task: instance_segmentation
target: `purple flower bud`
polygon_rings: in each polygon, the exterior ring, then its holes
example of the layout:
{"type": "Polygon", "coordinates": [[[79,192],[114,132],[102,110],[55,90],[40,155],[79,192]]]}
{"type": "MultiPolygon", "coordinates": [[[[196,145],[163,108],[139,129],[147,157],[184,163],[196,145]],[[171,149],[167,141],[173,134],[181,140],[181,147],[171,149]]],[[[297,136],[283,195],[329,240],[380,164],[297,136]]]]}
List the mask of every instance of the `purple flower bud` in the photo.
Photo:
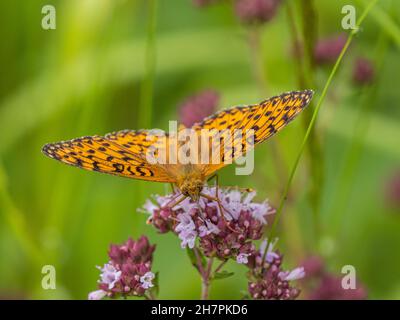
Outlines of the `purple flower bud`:
{"type": "Polygon", "coordinates": [[[339,35],[320,40],[317,44],[314,50],[314,58],[317,64],[330,64],[334,63],[339,56],[346,42],[346,37],[343,33],[339,35]]]}
{"type": "Polygon", "coordinates": [[[374,77],[374,68],[370,60],[363,58],[358,58],[355,63],[353,71],[353,79],[356,84],[362,85],[369,84],[373,81],[374,77]]]}
{"type": "Polygon", "coordinates": [[[272,19],[275,15],[278,7],[281,1],[279,0],[236,0],[235,10],[237,15],[240,21],[247,24],[254,24],[267,22],[272,19]]]}
{"type": "Polygon", "coordinates": [[[205,90],[186,99],[179,107],[180,121],[185,127],[191,127],[195,123],[202,121],[206,117],[210,115],[216,111],[219,101],[219,97],[218,93],[212,90],[205,90]]]}

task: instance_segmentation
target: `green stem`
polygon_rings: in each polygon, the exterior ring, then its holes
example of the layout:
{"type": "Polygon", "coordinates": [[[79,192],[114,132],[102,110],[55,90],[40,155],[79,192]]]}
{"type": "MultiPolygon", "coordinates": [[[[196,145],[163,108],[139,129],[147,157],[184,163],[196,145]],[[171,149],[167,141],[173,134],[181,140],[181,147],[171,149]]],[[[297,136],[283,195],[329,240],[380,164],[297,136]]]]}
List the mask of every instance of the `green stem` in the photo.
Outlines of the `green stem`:
{"type": "Polygon", "coordinates": [[[271,228],[270,235],[267,240],[267,245],[264,254],[265,257],[270,240],[275,237],[276,228],[282,213],[283,207],[287,198],[291,185],[299,163],[302,155],[306,146],[311,133],[316,121],[318,114],[331,83],[348,48],[355,34],[361,25],[368,13],[378,0],[373,0],[365,10],[357,22],[355,30],[352,31],[348,37],[348,38],[330,74],[324,87],[320,97],[315,108],[304,138],[302,143],[298,154],[296,158],[283,193],[273,224],[271,228]]]}

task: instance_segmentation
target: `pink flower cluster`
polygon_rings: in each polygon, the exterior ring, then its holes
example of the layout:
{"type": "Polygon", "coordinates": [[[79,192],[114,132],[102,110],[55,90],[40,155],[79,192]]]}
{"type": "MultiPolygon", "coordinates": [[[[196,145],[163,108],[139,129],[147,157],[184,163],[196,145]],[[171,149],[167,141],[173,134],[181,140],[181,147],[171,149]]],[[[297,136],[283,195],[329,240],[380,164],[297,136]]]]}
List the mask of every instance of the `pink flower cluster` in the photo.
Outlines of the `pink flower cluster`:
{"type": "Polygon", "coordinates": [[[153,282],[155,275],[151,271],[152,259],[153,253],[155,249],[155,245],[150,245],[147,237],[143,236],[136,241],[129,238],[126,242],[121,245],[111,245],[108,253],[110,261],[102,267],[96,267],[101,271],[99,283],[99,290],[89,293],[89,300],[99,300],[106,296],[112,298],[123,296],[144,296],[147,290],[154,286],[153,282]]]}
{"type": "Polygon", "coordinates": [[[282,263],[283,255],[277,251],[273,251],[274,243],[269,243],[267,251],[266,248],[267,244],[265,240],[257,251],[249,258],[247,265],[250,269],[250,280],[248,284],[248,288],[251,298],[259,300],[291,300],[297,298],[300,293],[299,289],[291,285],[291,281],[297,280],[302,278],[306,275],[303,267],[296,268],[291,271],[286,271],[282,269],[282,263]]]}
{"type": "MultiPolygon", "coordinates": [[[[237,190],[219,190],[218,195],[224,212],[222,217],[218,203],[202,197],[198,203],[187,198],[173,208],[169,207],[180,194],[175,194],[154,197],[156,203],[148,200],[143,208],[150,214],[149,222],[161,233],[172,231],[180,238],[182,248],[188,247],[193,249],[198,239],[199,247],[207,257],[217,257],[222,260],[234,258],[240,263],[245,263],[245,257],[251,254],[256,249],[251,241],[261,239],[264,227],[267,222],[267,216],[273,214],[274,210],[267,202],[257,203],[252,201],[256,193],[252,192],[244,194],[237,190]]],[[[203,193],[212,196],[216,196],[216,188],[203,188],[203,193]]]]}

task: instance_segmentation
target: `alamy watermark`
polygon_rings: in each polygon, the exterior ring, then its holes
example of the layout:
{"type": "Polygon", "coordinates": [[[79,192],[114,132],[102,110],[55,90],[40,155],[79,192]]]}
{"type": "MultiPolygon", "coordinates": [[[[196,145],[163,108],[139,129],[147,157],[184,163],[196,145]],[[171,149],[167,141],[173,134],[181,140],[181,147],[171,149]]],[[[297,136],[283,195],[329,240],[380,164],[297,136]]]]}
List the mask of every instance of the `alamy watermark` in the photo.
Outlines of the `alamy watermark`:
{"type": "Polygon", "coordinates": [[[41,12],[44,16],[43,16],[41,21],[41,25],[44,30],[55,30],[56,28],[56,10],[54,6],[52,5],[45,5],[44,7],[43,5],[41,12]]]}
{"type": "Polygon", "coordinates": [[[344,290],[356,289],[356,270],[354,266],[350,265],[344,265],[341,270],[341,274],[345,274],[342,278],[341,285],[344,290]]]}
{"type": "Polygon", "coordinates": [[[242,167],[236,168],[236,175],[248,175],[252,173],[254,169],[254,153],[249,150],[253,149],[255,142],[255,131],[251,129],[244,130],[240,129],[236,129],[232,130],[228,129],[219,130],[213,129],[200,129],[186,128],[178,130],[178,125],[176,121],[169,121],[169,135],[162,130],[154,129],[150,131],[146,138],[150,143],[145,156],[148,163],[152,164],[173,165],[226,165],[234,162],[242,167]]]}
{"type": "Polygon", "coordinates": [[[341,21],[341,25],[344,30],[355,30],[357,29],[356,24],[356,10],[354,6],[352,5],[346,5],[342,7],[341,13],[345,15],[344,16],[341,21]]]}
{"type": "Polygon", "coordinates": [[[41,272],[43,275],[41,283],[42,288],[45,290],[55,290],[56,288],[56,270],[54,266],[52,265],[44,265],[42,268],[41,272]]]}

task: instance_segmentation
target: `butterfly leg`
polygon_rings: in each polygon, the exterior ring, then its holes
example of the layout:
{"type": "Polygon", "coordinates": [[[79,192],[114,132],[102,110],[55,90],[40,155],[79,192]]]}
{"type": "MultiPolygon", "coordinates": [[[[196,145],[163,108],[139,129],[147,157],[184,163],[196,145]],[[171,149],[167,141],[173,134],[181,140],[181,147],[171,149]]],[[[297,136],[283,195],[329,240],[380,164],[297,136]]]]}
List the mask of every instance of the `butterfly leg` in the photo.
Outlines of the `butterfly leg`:
{"type": "Polygon", "coordinates": [[[217,180],[216,181],[216,192],[215,197],[218,198],[219,190],[219,178],[218,174],[214,174],[208,178],[207,181],[208,182],[212,180],[213,179],[217,180]]]}
{"type": "Polygon", "coordinates": [[[222,219],[228,228],[229,229],[234,232],[239,232],[230,226],[228,220],[227,222],[226,218],[224,214],[224,211],[230,214],[228,210],[223,207],[221,202],[219,198],[217,197],[213,197],[203,193],[202,193],[199,195],[211,201],[213,201],[217,202],[219,210],[220,210],[222,219]]]}
{"type": "Polygon", "coordinates": [[[171,189],[173,193],[176,193],[176,189],[174,184],[172,183],[170,183],[171,189]]]}
{"type": "MultiPolygon", "coordinates": [[[[247,193],[255,191],[251,188],[243,188],[235,186],[224,186],[225,189],[236,189],[242,192],[247,192],[247,193]]],[[[216,197],[218,197],[219,185],[219,178],[218,174],[214,174],[208,178],[207,181],[208,182],[215,178],[216,181],[216,197]]]]}
{"type": "Polygon", "coordinates": [[[167,203],[166,207],[170,207],[168,208],[172,209],[187,198],[187,196],[183,195],[182,195],[179,200],[176,200],[177,199],[175,198],[171,200],[171,201],[167,203]],[[174,203],[173,203],[175,200],[177,201],[174,203]],[[173,204],[171,204],[172,202],[173,204]]]}

